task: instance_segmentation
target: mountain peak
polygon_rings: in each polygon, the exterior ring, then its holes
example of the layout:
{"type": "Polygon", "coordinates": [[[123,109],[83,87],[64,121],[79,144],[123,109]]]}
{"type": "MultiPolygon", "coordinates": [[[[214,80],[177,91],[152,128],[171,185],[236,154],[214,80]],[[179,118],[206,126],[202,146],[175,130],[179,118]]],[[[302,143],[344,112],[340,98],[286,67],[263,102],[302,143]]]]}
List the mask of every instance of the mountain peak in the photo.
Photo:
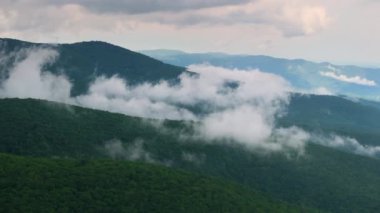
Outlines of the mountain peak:
{"type": "MultiPolygon", "coordinates": [[[[0,45],[0,52],[10,53],[18,51],[24,48],[28,48],[36,46],[47,47],[52,47],[59,52],[59,56],[55,62],[45,68],[56,74],[63,74],[67,76],[73,85],[72,93],[78,95],[86,92],[91,81],[97,76],[103,76],[110,77],[116,75],[122,78],[130,84],[134,84],[146,82],[157,82],[161,80],[176,80],[183,72],[187,72],[185,68],[164,63],[160,61],[125,48],[101,41],[88,41],[69,44],[60,44],[58,45],[46,43],[33,43],[14,39],[2,38],[0,45]]],[[[6,70],[8,73],[10,70],[6,70]]]]}

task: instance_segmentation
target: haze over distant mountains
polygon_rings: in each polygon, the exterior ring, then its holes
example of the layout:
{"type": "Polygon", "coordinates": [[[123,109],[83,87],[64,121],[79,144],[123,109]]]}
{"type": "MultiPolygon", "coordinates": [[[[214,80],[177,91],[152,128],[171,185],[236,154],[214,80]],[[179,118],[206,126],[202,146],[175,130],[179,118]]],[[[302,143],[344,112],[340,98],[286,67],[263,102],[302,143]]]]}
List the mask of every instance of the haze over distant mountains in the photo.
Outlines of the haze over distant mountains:
{"type": "MultiPolygon", "coordinates": [[[[64,71],[73,83],[72,94],[79,94],[85,92],[93,78],[98,75],[103,75],[110,77],[116,74],[121,77],[127,79],[130,84],[140,83],[144,81],[157,82],[161,80],[174,80],[184,71],[187,66],[195,64],[207,64],[232,69],[249,70],[256,69],[281,76],[291,83],[295,92],[302,92],[318,94],[327,94],[344,95],[375,100],[379,100],[380,89],[379,85],[380,79],[380,68],[367,68],[355,66],[348,66],[334,65],[330,63],[316,63],[300,59],[289,60],[267,56],[239,55],[232,55],[220,53],[188,53],[172,50],[155,50],[142,51],[140,52],[153,58],[150,58],[126,49],[98,41],[59,45],[49,44],[39,44],[10,39],[0,39],[0,48],[3,54],[24,48],[35,47],[49,47],[59,51],[59,60],[46,67],[53,73],[64,71]]],[[[2,78],[6,77],[7,70],[3,69],[0,76],[2,78]]]]}
{"type": "Polygon", "coordinates": [[[179,66],[188,66],[192,64],[198,64],[205,63],[217,66],[221,66],[226,68],[249,69],[258,69],[262,71],[276,74],[281,76],[288,80],[299,92],[307,92],[319,94],[326,94],[347,95],[357,97],[379,100],[380,89],[379,85],[380,81],[380,68],[368,68],[356,66],[349,66],[335,65],[327,62],[321,63],[317,63],[300,59],[288,59],[276,58],[268,56],[258,55],[232,55],[221,53],[186,53],[181,51],[171,50],[148,50],[140,52],[162,61],[179,66]]]}

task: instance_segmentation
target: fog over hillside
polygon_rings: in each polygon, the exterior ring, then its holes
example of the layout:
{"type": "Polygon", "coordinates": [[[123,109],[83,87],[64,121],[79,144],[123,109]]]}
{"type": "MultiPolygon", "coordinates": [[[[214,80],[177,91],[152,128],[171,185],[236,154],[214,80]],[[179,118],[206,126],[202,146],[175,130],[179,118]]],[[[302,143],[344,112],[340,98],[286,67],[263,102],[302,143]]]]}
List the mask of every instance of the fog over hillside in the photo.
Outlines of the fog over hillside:
{"type": "MultiPolygon", "coordinates": [[[[211,141],[232,141],[240,143],[253,150],[265,153],[291,150],[303,155],[306,141],[312,141],[327,146],[348,150],[358,154],[369,156],[379,156],[380,148],[363,146],[353,138],[336,135],[315,135],[295,126],[285,127],[276,126],[276,119],[284,115],[286,107],[289,102],[292,85],[279,75],[263,72],[259,70],[249,70],[229,69],[202,64],[188,66],[189,70],[197,75],[181,74],[179,83],[164,81],[157,83],[144,83],[136,85],[129,85],[128,80],[115,75],[110,77],[102,76],[97,76],[89,86],[87,93],[76,96],[70,96],[72,87],[70,80],[63,74],[56,75],[42,69],[47,64],[59,59],[59,54],[56,50],[49,48],[32,48],[21,50],[15,53],[20,60],[12,68],[7,78],[2,81],[0,93],[1,97],[33,98],[49,100],[141,117],[161,119],[188,120],[193,121],[197,124],[196,135],[207,138],[211,141]]],[[[6,61],[6,55],[0,61],[6,61]]]]}

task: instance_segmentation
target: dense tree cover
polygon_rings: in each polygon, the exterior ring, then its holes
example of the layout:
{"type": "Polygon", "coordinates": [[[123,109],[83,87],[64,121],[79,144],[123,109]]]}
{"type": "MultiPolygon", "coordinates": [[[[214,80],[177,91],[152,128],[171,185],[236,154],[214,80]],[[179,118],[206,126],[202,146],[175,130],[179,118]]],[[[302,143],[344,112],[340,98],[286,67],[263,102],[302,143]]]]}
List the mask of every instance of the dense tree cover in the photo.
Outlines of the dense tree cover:
{"type": "MultiPolygon", "coordinates": [[[[19,158],[6,154],[0,158],[8,162],[35,162],[30,168],[39,168],[36,162],[46,166],[45,170],[62,175],[56,165],[66,165],[62,171],[77,173],[71,166],[78,164],[80,168],[90,165],[96,169],[114,162],[98,159],[113,158],[143,161],[171,166],[198,173],[220,177],[237,182],[255,190],[266,193],[274,198],[302,206],[308,206],[334,212],[380,212],[380,171],[378,160],[358,156],[311,144],[307,145],[306,156],[297,156],[293,153],[264,155],[238,145],[211,143],[198,138],[179,137],[192,131],[191,125],[184,122],[164,121],[157,125],[157,121],[136,118],[110,113],[43,101],[9,99],[0,101],[0,152],[28,156],[24,158],[19,158]],[[112,144],[115,138],[120,140],[121,144],[112,144]],[[109,150],[111,143],[111,149],[119,149],[116,154],[109,150]],[[47,157],[44,159],[34,159],[30,156],[47,157]],[[61,160],[50,160],[57,157],[61,160]]],[[[87,42],[57,45],[37,44],[8,39],[0,39],[0,52],[8,54],[28,47],[47,47],[57,49],[61,57],[54,63],[43,68],[58,74],[62,72],[70,78],[74,86],[72,93],[76,95],[85,92],[90,82],[100,75],[111,76],[116,74],[132,83],[139,83],[143,81],[156,82],[161,79],[174,80],[186,69],[165,64],[161,62],[128,50],[102,42],[87,42]]],[[[287,115],[279,120],[278,125],[283,126],[297,125],[311,131],[322,132],[333,132],[354,137],[364,144],[379,145],[380,133],[380,106],[376,103],[359,101],[355,103],[341,98],[330,96],[304,96],[294,95],[291,100],[287,115]]],[[[41,193],[37,189],[27,192],[39,196],[26,196],[18,201],[37,203],[41,193]]],[[[11,60],[2,64],[0,80],[12,64],[11,60]]],[[[18,174],[24,174],[28,170],[20,169],[18,174]]],[[[188,110],[197,111],[199,106],[195,106],[188,110]]],[[[31,179],[38,177],[37,173],[32,173],[31,179]]],[[[86,193],[83,199],[90,199],[86,193]]],[[[85,174],[80,173],[87,181],[85,174]]]]}
{"type": "Polygon", "coordinates": [[[294,94],[287,109],[287,115],[279,121],[280,124],[286,126],[295,124],[311,131],[317,131],[332,132],[353,137],[359,140],[361,143],[369,145],[380,145],[380,121],[380,104],[376,102],[365,101],[359,99],[355,101],[334,96],[300,95],[294,94]]]}
{"type": "Polygon", "coordinates": [[[43,158],[21,157],[5,154],[0,154],[0,204],[2,212],[299,212],[310,211],[310,209],[299,208],[271,200],[259,193],[246,189],[241,186],[217,179],[189,173],[163,167],[146,164],[112,160],[62,160],[43,158]]]}
{"type": "MultiPolygon", "coordinates": [[[[59,58],[52,64],[46,65],[44,69],[56,74],[65,74],[73,84],[72,94],[75,95],[86,92],[90,83],[98,76],[104,76],[109,77],[116,75],[127,80],[129,83],[134,84],[144,82],[157,82],[161,80],[171,80],[175,81],[179,75],[186,71],[185,68],[170,65],[133,51],[107,43],[98,41],[84,42],[69,44],[60,44],[56,45],[50,44],[42,44],[32,43],[11,39],[0,39],[0,52],[4,53],[11,56],[19,50],[22,49],[34,47],[51,48],[57,50],[59,54],[59,58]]],[[[0,67],[0,70],[9,71],[9,67],[13,67],[7,62],[5,67],[0,67]]],[[[13,57],[14,61],[18,57],[13,57]]]]}
{"type": "Polygon", "coordinates": [[[31,100],[5,99],[1,101],[0,117],[1,141],[0,150],[4,152],[24,155],[43,156],[68,156],[79,158],[101,157],[105,155],[104,148],[105,142],[116,138],[125,141],[131,142],[139,137],[149,138],[158,137],[158,132],[140,119],[130,117],[127,118],[118,114],[114,114],[101,111],[92,110],[50,102],[31,100]]]}
{"type": "MultiPolygon", "coordinates": [[[[3,99],[0,103],[0,152],[29,156],[81,159],[85,160],[112,157],[106,148],[111,139],[121,139],[122,146],[117,148],[127,150],[135,145],[137,141],[143,141],[140,148],[145,152],[149,154],[149,158],[135,158],[131,159],[168,165],[197,173],[219,177],[237,182],[250,188],[270,195],[271,197],[298,205],[311,207],[333,212],[380,212],[380,169],[378,160],[359,156],[312,144],[308,145],[304,156],[284,154],[261,154],[238,145],[230,145],[219,143],[211,143],[197,139],[181,137],[184,133],[192,131],[190,127],[183,122],[173,121],[164,121],[157,125],[157,121],[135,118],[117,114],[37,100],[3,99]]],[[[120,159],[129,159],[130,152],[122,152],[116,157],[120,159]]]]}

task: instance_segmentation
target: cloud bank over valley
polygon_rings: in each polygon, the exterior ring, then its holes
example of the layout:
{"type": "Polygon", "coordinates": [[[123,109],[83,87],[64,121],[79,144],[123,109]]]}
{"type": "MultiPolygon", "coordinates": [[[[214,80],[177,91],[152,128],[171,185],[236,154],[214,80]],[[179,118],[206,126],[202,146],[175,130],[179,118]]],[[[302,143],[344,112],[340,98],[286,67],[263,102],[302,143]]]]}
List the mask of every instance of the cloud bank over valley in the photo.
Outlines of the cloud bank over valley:
{"type": "MultiPolygon", "coordinates": [[[[175,84],[164,81],[155,84],[145,83],[131,86],[127,80],[116,76],[109,77],[101,76],[96,77],[89,87],[87,93],[73,97],[69,96],[73,84],[62,74],[55,75],[47,71],[42,71],[45,63],[51,63],[59,57],[58,53],[51,49],[28,49],[20,52],[19,60],[11,69],[8,77],[0,83],[0,98],[34,98],[54,101],[129,115],[147,118],[181,120],[190,120],[195,122],[196,134],[211,141],[236,142],[252,150],[264,153],[287,151],[294,151],[299,154],[304,154],[306,143],[312,138],[311,134],[295,126],[285,128],[276,126],[276,118],[283,115],[289,102],[292,87],[288,82],[278,75],[263,72],[259,70],[249,70],[229,69],[202,64],[189,66],[188,69],[196,75],[182,74],[179,83],[175,84]]],[[[371,152],[364,151],[368,147],[359,147],[357,153],[372,156],[371,152]]],[[[320,144],[332,147],[337,147],[336,142],[320,142],[326,140],[318,140],[320,144]]],[[[113,151],[117,143],[110,143],[109,149],[111,154],[116,156],[121,154],[113,151]]],[[[361,145],[353,143],[353,140],[345,140],[338,146],[351,145],[361,145]]],[[[3,57],[0,61],[7,61],[3,57]]],[[[333,141],[338,141],[335,136],[333,141]]]]}

